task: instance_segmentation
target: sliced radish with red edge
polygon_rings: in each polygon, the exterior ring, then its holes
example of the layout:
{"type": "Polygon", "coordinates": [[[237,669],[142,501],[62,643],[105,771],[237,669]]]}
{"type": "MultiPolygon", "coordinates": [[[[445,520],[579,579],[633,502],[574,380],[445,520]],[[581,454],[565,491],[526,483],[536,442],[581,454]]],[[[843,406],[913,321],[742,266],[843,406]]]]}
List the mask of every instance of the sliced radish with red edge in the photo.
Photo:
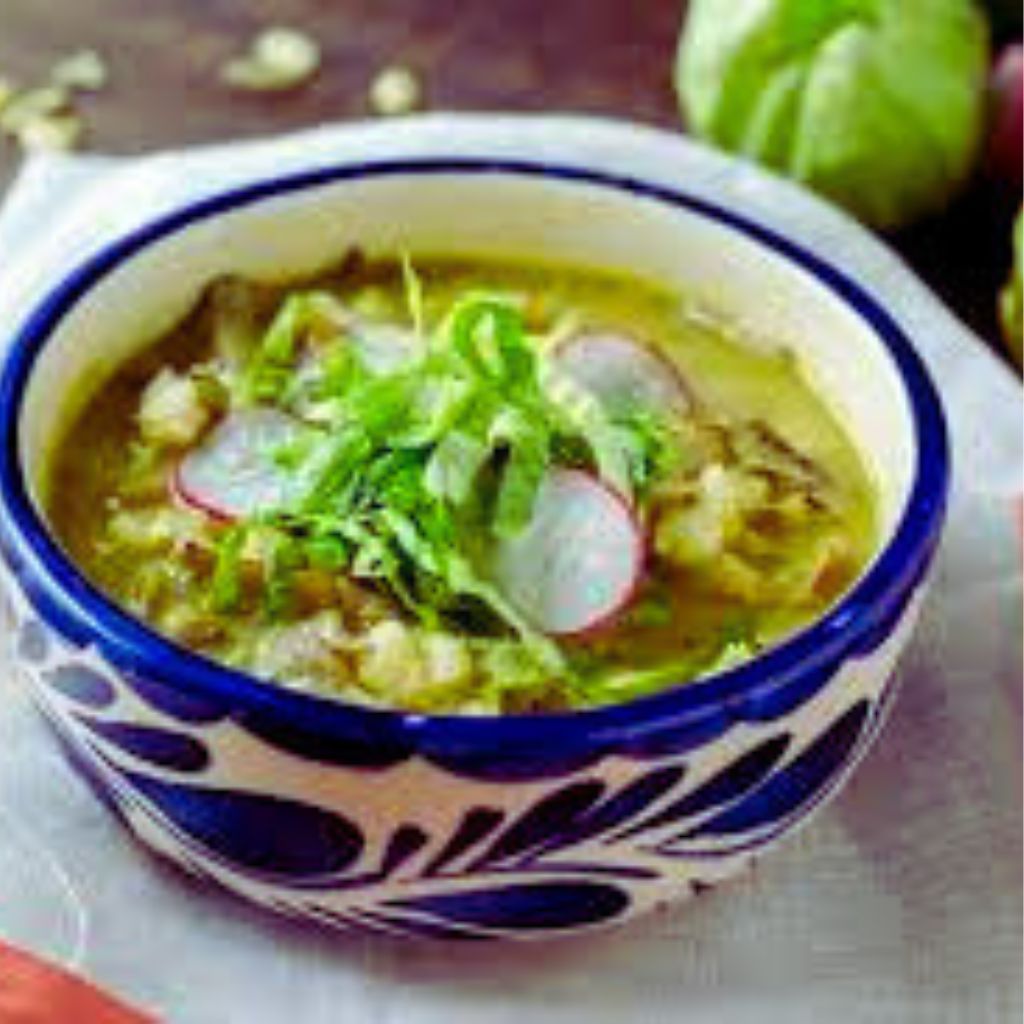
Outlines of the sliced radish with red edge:
{"type": "Polygon", "coordinates": [[[578,333],[557,347],[554,356],[557,366],[579,385],[595,395],[611,413],[626,413],[645,409],[687,411],[692,404],[690,393],[675,367],[651,348],[625,334],[610,332],[578,333]]]}
{"type": "Polygon", "coordinates": [[[491,569],[496,584],[525,617],[540,630],[553,635],[583,635],[609,623],[628,606],[638,586],[644,566],[645,546],[643,533],[624,499],[593,475],[582,471],[557,468],[548,474],[537,493],[530,521],[518,535],[497,545],[491,569]]]}
{"type": "Polygon", "coordinates": [[[991,174],[1006,185],[1017,190],[1018,199],[1024,173],[1024,159],[1022,155],[1022,136],[1024,132],[1024,47],[1019,41],[1005,47],[998,58],[990,80],[991,110],[986,162],[991,174]]]}
{"type": "Polygon", "coordinates": [[[187,453],[177,466],[172,482],[173,488],[184,502],[216,518],[232,520],[275,509],[286,503],[293,487],[293,475],[273,459],[275,452],[295,439],[301,426],[295,419],[273,408],[253,407],[232,412],[213,429],[198,446],[187,453]]]}

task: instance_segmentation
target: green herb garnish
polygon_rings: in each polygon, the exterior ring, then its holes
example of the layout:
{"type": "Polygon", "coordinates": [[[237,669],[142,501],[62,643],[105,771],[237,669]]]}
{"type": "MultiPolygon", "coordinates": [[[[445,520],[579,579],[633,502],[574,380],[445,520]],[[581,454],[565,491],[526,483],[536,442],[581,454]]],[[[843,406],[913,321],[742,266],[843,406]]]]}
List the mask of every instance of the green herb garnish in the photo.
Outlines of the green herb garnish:
{"type": "MultiPolygon", "coordinates": [[[[428,329],[421,283],[407,257],[401,262],[407,305],[420,346],[413,357],[385,370],[373,370],[339,328],[337,340],[323,339],[311,370],[307,359],[299,388],[297,364],[307,335],[338,312],[339,301],[322,293],[295,294],[282,305],[242,377],[246,399],[286,405],[299,393],[317,402],[317,427],[272,454],[277,464],[295,475],[294,499],[270,520],[282,538],[272,546],[266,573],[266,611],[275,616],[289,609],[291,576],[300,564],[312,565],[374,581],[428,628],[456,625],[497,636],[511,631],[522,640],[527,658],[542,671],[573,675],[560,646],[533,628],[488,580],[486,569],[489,548],[501,538],[513,536],[528,523],[539,487],[551,466],[568,463],[592,469],[628,496],[643,492],[657,471],[661,443],[655,420],[614,420],[596,399],[552,372],[514,303],[494,294],[471,293],[458,300],[439,324],[428,329]]],[[[213,601],[221,609],[236,608],[240,597],[239,557],[242,529],[227,533],[218,552],[213,601]]]]}

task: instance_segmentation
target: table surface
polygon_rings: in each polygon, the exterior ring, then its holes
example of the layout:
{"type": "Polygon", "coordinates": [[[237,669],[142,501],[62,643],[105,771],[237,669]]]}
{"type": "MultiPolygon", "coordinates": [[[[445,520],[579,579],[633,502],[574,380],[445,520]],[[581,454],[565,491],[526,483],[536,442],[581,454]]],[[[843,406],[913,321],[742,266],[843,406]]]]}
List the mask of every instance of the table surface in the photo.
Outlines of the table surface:
{"type": "MultiPolygon", "coordinates": [[[[682,126],[670,79],[673,53],[685,3],[653,0],[407,0],[0,0],[0,75],[25,83],[41,82],[56,59],[82,46],[97,48],[110,63],[110,86],[80,105],[88,126],[87,149],[115,153],[132,153],[192,143],[288,131],[327,120],[367,116],[367,86],[379,68],[395,62],[411,67],[423,78],[429,107],[468,110],[574,111],[619,116],[678,130],[682,126]],[[241,50],[255,32],[269,24],[289,24],[307,30],[320,41],[325,55],[321,74],[300,89],[284,94],[239,94],[222,85],[217,74],[223,61],[241,50]]],[[[1000,193],[980,178],[947,212],[891,239],[911,264],[967,323],[990,342],[996,343],[995,295],[1010,266],[1009,233],[1016,197],[1000,193]]],[[[10,183],[20,158],[11,142],[0,142],[0,189],[10,183]]]]}

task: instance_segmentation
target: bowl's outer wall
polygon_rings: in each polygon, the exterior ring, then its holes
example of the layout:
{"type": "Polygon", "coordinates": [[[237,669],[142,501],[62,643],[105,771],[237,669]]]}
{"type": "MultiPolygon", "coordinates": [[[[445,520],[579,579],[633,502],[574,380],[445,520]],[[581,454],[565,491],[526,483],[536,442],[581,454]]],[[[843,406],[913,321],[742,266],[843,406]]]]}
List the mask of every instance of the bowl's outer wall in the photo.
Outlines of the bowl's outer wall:
{"type": "Polygon", "coordinates": [[[90,648],[78,648],[41,620],[9,579],[6,588],[18,663],[37,704],[77,769],[148,847],[191,872],[278,912],[339,927],[446,938],[536,938],[604,925],[700,890],[742,870],[753,856],[802,823],[837,787],[877,733],[893,695],[895,663],[916,617],[917,600],[906,606],[874,649],[827,668],[812,695],[766,713],[763,721],[737,721],[697,743],[684,736],[677,749],[664,737],[660,749],[613,753],[536,778],[487,777],[413,753],[376,759],[373,751],[339,749],[123,672],[90,648]]]}
{"type": "Polygon", "coordinates": [[[835,788],[874,736],[891,698],[893,667],[914,620],[924,576],[937,540],[946,490],[944,437],[940,419],[929,460],[934,479],[916,535],[896,540],[876,567],[881,582],[869,607],[860,607],[854,632],[835,614],[819,649],[808,634],[786,654],[762,659],[717,700],[690,704],[687,713],[612,715],[607,731],[565,729],[552,716],[536,726],[494,723],[495,744],[482,741],[492,727],[456,726],[324,732],[312,718],[277,713],[285,699],[266,686],[264,699],[235,699],[230,687],[212,691],[154,661],[151,671],[92,634],[70,599],[41,578],[16,529],[0,508],[0,542],[7,560],[5,610],[16,658],[42,711],[76,765],[146,844],[189,870],[281,912],[337,925],[452,938],[531,937],[576,930],[615,921],[733,874],[757,852],[804,820],[835,788]],[[765,675],[765,666],[784,664],[786,670],[765,675]]]}

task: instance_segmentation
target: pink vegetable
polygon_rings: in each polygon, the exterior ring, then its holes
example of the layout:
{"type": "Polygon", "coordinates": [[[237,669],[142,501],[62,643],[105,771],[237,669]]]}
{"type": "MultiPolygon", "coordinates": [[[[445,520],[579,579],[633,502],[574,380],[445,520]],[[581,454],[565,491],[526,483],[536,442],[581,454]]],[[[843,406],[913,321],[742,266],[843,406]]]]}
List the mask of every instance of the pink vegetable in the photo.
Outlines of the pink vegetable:
{"type": "Polygon", "coordinates": [[[186,503],[218,519],[231,520],[278,507],[287,500],[292,479],[289,473],[274,460],[274,453],[296,437],[299,424],[286,414],[267,407],[255,407],[232,412],[195,448],[188,452],[177,466],[172,479],[172,489],[186,503]]]}
{"type": "Polygon", "coordinates": [[[687,410],[692,403],[688,389],[674,366],[652,349],[625,334],[609,332],[580,333],[560,345],[555,353],[555,359],[561,369],[577,383],[599,398],[611,412],[620,412],[646,408],[687,410]]]}
{"type": "Polygon", "coordinates": [[[630,604],[643,572],[645,549],[643,533],[624,499],[591,474],[576,470],[556,469],[548,474],[537,495],[530,523],[517,536],[501,543],[495,553],[492,574],[505,595],[535,627],[550,634],[568,636],[590,632],[609,623],[630,604]]]}
{"type": "Polygon", "coordinates": [[[987,146],[986,161],[989,171],[998,179],[1019,190],[1024,176],[1024,65],[1024,45],[1016,43],[1004,48],[997,62],[991,80],[992,106],[990,130],[987,146]]]}

